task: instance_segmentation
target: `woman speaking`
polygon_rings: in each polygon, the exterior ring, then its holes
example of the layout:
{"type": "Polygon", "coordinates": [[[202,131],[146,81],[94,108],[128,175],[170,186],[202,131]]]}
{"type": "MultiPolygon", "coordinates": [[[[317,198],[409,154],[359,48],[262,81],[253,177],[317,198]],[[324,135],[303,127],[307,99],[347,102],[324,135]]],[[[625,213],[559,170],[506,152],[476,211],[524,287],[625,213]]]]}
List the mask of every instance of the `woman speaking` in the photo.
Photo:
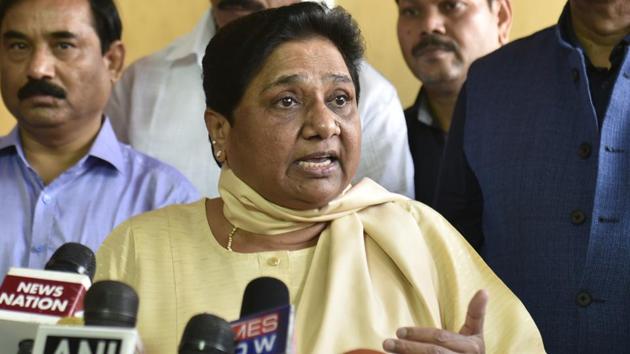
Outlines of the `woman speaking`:
{"type": "Polygon", "coordinates": [[[353,186],[349,185],[360,159],[360,123],[357,111],[359,95],[358,66],[363,53],[361,34],[350,16],[342,9],[329,10],[315,3],[302,3],[252,14],[227,25],[209,43],[203,61],[203,83],[207,107],[205,118],[216,161],[221,164],[220,198],[173,206],[135,217],[118,227],[98,251],[98,279],[117,279],[132,285],[140,295],[139,329],[148,353],[175,353],[179,338],[190,316],[207,311],[232,321],[238,317],[243,291],[250,280],[262,276],[276,277],[287,284],[296,312],[297,353],[340,353],[361,347],[398,353],[424,353],[440,347],[440,353],[544,353],[541,337],[525,308],[451,226],[429,207],[385,190],[368,178],[353,186]]]}

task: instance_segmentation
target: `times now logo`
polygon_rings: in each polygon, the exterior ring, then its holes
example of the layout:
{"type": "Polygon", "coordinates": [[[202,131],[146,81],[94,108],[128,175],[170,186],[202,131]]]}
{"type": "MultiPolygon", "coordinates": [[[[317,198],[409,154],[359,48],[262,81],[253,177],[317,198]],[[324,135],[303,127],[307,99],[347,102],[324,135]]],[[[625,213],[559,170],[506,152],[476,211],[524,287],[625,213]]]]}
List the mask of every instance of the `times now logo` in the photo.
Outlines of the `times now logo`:
{"type": "Polygon", "coordinates": [[[250,316],[246,318],[230,323],[235,336],[235,354],[270,354],[291,353],[293,310],[292,306],[288,305],[250,316]]]}
{"type": "Polygon", "coordinates": [[[83,298],[90,285],[89,277],[82,275],[62,272],[12,268],[7,274],[0,288],[0,312],[20,313],[27,315],[51,317],[55,318],[72,316],[76,312],[82,310],[83,298]]]}

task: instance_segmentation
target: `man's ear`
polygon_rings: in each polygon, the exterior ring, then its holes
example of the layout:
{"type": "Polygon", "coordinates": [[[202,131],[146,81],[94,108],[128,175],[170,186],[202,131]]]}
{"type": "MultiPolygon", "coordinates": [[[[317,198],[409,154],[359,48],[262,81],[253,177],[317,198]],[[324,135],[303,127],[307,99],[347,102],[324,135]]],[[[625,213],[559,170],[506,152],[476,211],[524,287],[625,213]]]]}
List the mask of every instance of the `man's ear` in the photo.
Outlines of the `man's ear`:
{"type": "Polygon", "coordinates": [[[123,71],[125,55],[126,51],[123,43],[119,40],[112,42],[109,48],[103,57],[106,66],[110,74],[112,82],[116,82],[121,76],[123,71]]]}
{"type": "Polygon", "coordinates": [[[493,0],[493,12],[497,18],[498,32],[499,36],[498,40],[500,45],[505,45],[509,40],[509,36],[512,24],[512,10],[510,0],[493,0]]]}
{"type": "Polygon", "coordinates": [[[229,154],[229,138],[231,127],[230,121],[220,113],[207,107],[204,117],[215,160],[221,165],[227,161],[227,157],[229,154]]]}

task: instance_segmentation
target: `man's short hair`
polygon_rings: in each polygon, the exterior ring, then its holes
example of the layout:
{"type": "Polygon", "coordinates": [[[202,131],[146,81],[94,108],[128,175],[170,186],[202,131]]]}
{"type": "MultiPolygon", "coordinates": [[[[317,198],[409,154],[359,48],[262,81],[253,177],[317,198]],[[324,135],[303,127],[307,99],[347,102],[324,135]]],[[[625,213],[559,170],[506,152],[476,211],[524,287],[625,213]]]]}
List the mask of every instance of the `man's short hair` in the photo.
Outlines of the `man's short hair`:
{"type": "Polygon", "coordinates": [[[207,107],[220,113],[232,123],[232,114],[242,98],[248,86],[261,69],[266,60],[276,48],[284,43],[321,36],[333,43],[342,56],[354,83],[357,100],[360,92],[358,71],[364,50],[362,37],[358,25],[343,8],[337,7],[332,10],[321,4],[310,2],[302,2],[297,4],[257,12],[233,21],[220,29],[207,46],[203,60],[203,85],[207,107]]]}
{"type": "MultiPolygon", "coordinates": [[[[117,8],[113,0],[85,0],[89,2],[92,13],[94,27],[100,41],[102,53],[105,54],[109,49],[112,43],[122,38],[122,25],[117,8]]],[[[9,9],[22,0],[0,0],[0,26],[9,9]]]]}

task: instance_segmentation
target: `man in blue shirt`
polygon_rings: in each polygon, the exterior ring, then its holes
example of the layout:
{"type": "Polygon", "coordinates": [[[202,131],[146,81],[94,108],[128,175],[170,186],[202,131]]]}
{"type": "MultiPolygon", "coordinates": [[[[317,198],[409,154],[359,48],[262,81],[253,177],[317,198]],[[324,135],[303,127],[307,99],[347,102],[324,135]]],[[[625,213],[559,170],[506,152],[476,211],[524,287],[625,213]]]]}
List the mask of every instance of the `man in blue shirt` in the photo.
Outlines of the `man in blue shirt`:
{"type": "Polygon", "coordinates": [[[569,0],[557,25],[510,44],[473,64],[458,100],[446,149],[436,206],[480,252],[486,261],[523,302],[540,328],[548,353],[627,353],[630,349],[630,180],[630,58],[628,51],[630,40],[630,2],[626,0],[569,0]]]}
{"type": "Polygon", "coordinates": [[[79,0],[56,1],[52,0],[10,0],[0,3],[0,68],[2,97],[7,107],[17,121],[17,126],[9,135],[0,139],[0,278],[12,266],[41,268],[59,245],[69,241],[80,242],[95,250],[116,225],[133,215],[170,204],[198,200],[198,193],[185,178],[172,168],[141,154],[118,142],[103,111],[114,83],[119,78],[123,65],[125,51],[121,40],[121,23],[113,1],[79,0]]]}

